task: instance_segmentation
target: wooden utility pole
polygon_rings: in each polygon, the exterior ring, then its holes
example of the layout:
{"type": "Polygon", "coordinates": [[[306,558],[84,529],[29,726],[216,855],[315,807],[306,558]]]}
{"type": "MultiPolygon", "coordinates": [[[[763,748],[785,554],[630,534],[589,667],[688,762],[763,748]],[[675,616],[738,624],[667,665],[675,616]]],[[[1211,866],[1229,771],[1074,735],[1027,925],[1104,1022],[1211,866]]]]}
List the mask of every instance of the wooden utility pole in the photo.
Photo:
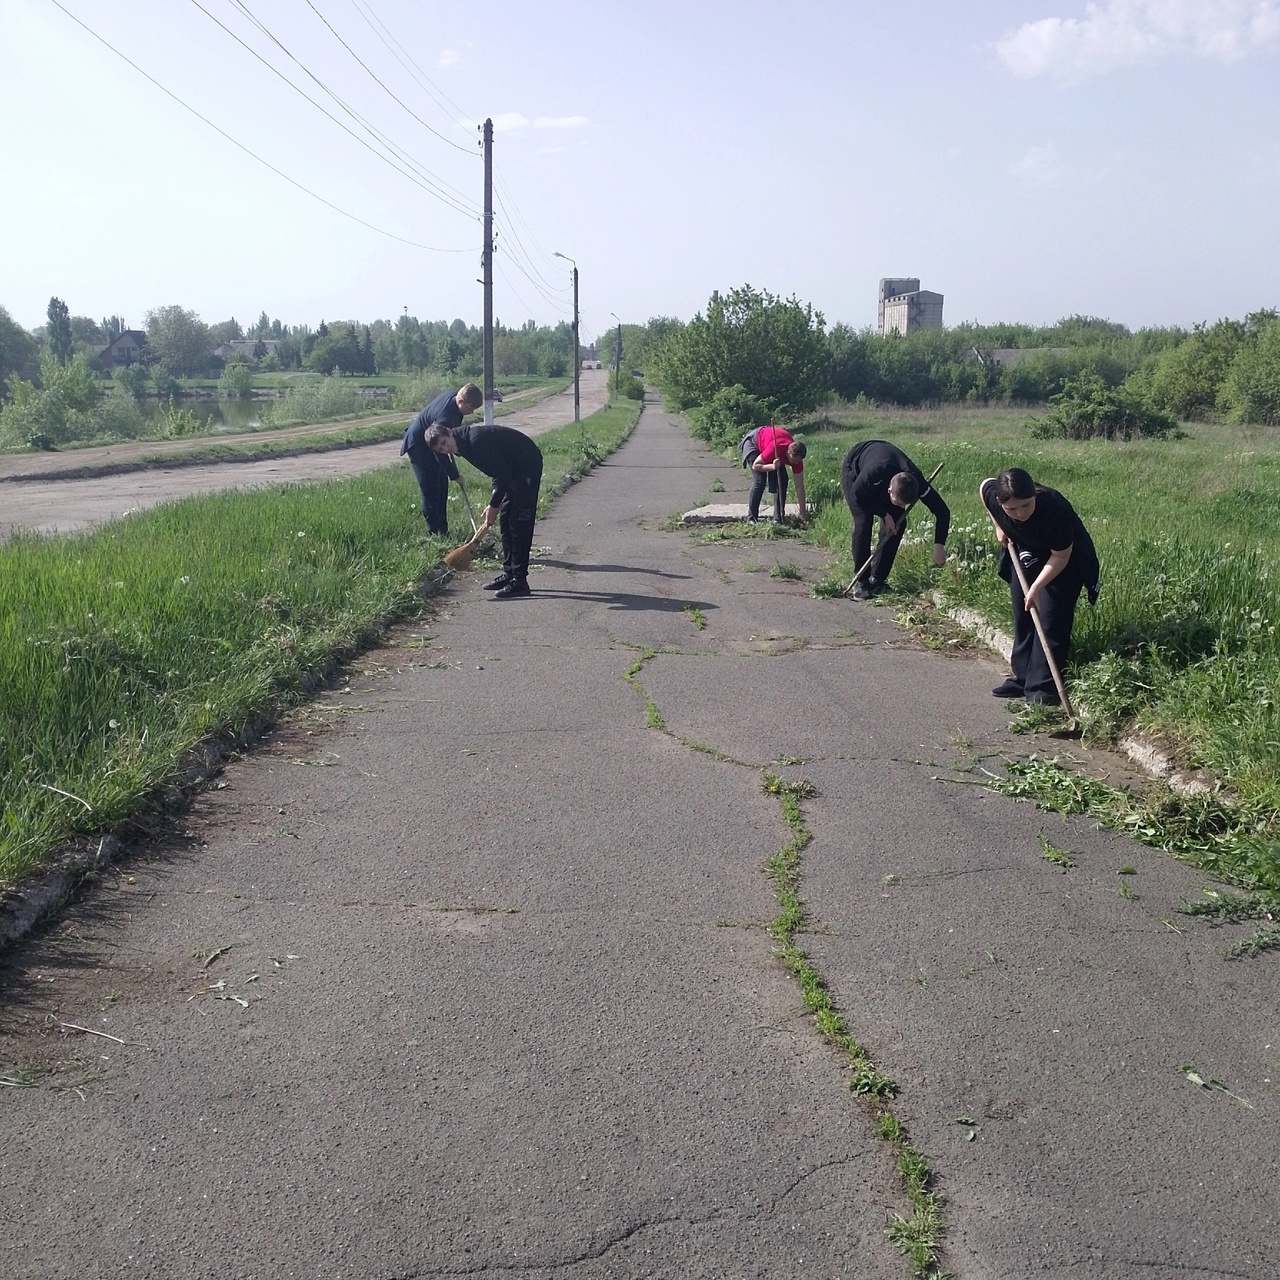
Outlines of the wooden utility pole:
{"type": "Polygon", "coordinates": [[[493,125],[491,119],[486,119],[483,126],[484,151],[483,276],[484,305],[483,326],[483,362],[484,422],[491,425],[494,420],[493,300],[493,199],[492,164],[493,125]]]}

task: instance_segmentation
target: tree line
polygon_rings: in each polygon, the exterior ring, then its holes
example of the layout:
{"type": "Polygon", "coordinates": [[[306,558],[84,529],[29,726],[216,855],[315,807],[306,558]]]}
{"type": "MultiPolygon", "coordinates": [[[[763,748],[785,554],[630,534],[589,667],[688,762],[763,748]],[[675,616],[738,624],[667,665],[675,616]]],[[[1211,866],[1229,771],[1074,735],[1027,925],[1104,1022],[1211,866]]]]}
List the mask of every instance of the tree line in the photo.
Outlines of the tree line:
{"type": "MultiPolygon", "coordinates": [[[[440,373],[475,379],[482,375],[482,329],[461,321],[422,321],[406,312],[395,320],[352,321],[289,325],[262,312],[255,323],[244,327],[234,318],[208,325],[193,311],[173,304],[145,312],[143,364],[168,379],[217,377],[229,363],[216,350],[227,343],[247,344],[229,358],[259,372],[290,370],[370,376],[387,373],[440,373]]],[[[49,356],[62,366],[80,355],[91,370],[98,367],[99,354],[125,327],[118,315],[97,320],[71,314],[65,301],[51,298],[46,324],[28,332],[0,306],[0,400],[13,395],[9,382],[15,377],[39,384],[42,358],[49,356]]],[[[494,330],[495,373],[502,378],[519,375],[568,376],[574,363],[571,325],[540,326],[531,321],[514,328],[497,321],[494,330]]]]}
{"type": "Polygon", "coordinates": [[[1167,434],[1180,421],[1220,420],[1280,424],[1280,313],[1272,309],[1192,327],[1129,328],[1096,317],[1072,316],[1048,326],[964,324],[901,336],[838,324],[828,331],[823,315],[808,304],[746,285],[710,299],[706,310],[685,323],[666,317],[623,329],[624,360],[642,366],[672,407],[690,411],[699,434],[719,444],[735,443],[743,430],[777,419],[794,419],[833,399],[911,406],[958,403],[1046,406],[1046,415],[1033,423],[1042,434],[1135,436],[1167,434]]]}

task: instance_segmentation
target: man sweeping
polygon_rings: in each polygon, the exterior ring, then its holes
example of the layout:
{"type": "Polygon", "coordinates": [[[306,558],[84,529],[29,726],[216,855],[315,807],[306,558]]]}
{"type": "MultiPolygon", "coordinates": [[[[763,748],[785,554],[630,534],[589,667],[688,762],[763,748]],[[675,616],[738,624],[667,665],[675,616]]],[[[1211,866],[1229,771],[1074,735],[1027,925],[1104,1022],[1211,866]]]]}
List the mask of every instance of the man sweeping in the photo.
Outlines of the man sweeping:
{"type": "Polygon", "coordinates": [[[400,452],[401,456],[407,455],[419,485],[422,498],[422,511],[430,534],[447,535],[447,505],[448,485],[451,480],[463,487],[463,481],[452,458],[432,451],[425,442],[426,433],[436,425],[452,430],[461,426],[465,415],[482,407],[484,401],[482,389],[468,382],[455,393],[446,391],[429,402],[415,417],[406,431],[400,452]]]}
{"type": "Polygon", "coordinates": [[[505,600],[531,595],[528,582],[529,562],[543,463],[542,453],[532,439],[517,429],[497,424],[474,423],[451,430],[441,425],[432,426],[425,435],[426,446],[434,453],[451,460],[454,455],[462,457],[493,480],[493,489],[482,519],[486,526],[498,521],[503,552],[503,572],[483,587],[494,592],[494,599],[505,600]]]}
{"type": "Polygon", "coordinates": [[[884,588],[905,531],[907,511],[918,499],[935,515],[933,563],[940,568],[945,562],[945,545],[950,523],[950,510],[919,468],[900,449],[886,441],[870,440],[856,443],[842,462],[841,487],[852,517],[852,556],[854,566],[867,566],[853,586],[853,599],[866,600],[884,588]],[[871,553],[872,522],[877,515],[882,523],[874,557],[871,553]]]}

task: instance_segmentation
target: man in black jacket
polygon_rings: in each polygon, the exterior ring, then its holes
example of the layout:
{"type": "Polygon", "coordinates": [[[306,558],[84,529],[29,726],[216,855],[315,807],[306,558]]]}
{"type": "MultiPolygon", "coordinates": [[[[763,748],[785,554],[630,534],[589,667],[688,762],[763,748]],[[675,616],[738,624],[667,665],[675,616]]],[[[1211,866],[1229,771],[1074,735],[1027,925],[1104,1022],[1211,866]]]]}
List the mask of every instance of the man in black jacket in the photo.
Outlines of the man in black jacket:
{"type": "Polygon", "coordinates": [[[475,384],[467,383],[455,393],[446,391],[434,399],[413,419],[405,433],[400,453],[408,456],[422,495],[422,511],[430,534],[447,535],[447,497],[449,480],[464,485],[452,458],[432,451],[425,442],[426,433],[434,426],[439,425],[452,430],[462,425],[465,415],[483,406],[483,393],[475,384]]]}
{"type": "Polygon", "coordinates": [[[503,573],[484,587],[503,600],[531,595],[528,579],[529,562],[543,462],[542,454],[532,439],[517,429],[497,424],[476,423],[451,430],[437,424],[426,433],[427,446],[437,454],[461,456],[493,480],[492,493],[484,514],[485,524],[499,523],[504,560],[503,573]]]}
{"type": "Polygon", "coordinates": [[[936,516],[933,561],[940,568],[945,562],[945,544],[950,522],[950,510],[916,465],[899,448],[882,440],[867,440],[854,445],[842,462],[841,489],[852,514],[852,554],[855,570],[865,565],[871,555],[871,528],[874,517],[881,517],[881,530],[874,557],[854,586],[853,598],[865,600],[884,588],[905,530],[907,509],[918,499],[936,516]]]}

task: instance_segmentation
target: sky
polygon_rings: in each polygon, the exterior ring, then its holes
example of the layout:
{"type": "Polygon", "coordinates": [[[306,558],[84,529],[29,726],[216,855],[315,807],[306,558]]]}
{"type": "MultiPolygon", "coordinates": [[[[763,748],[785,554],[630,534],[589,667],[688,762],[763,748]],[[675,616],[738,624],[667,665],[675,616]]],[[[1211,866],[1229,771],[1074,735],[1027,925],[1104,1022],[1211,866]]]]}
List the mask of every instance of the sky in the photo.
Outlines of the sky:
{"type": "Polygon", "coordinates": [[[114,314],[140,328],[148,309],[180,304],[210,323],[267,313],[289,324],[415,316],[480,323],[483,171],[478,125],[493,119],[496,186],[495,315],[507,325],[572,318],[571,262],[578,264],[583,343],[615,325],[703,311],[712,292],[748,285],[812,304],[831,324],[874,325],[878,278],[904,275],[945,296],[944,321],[1045,323],[1083,313],[1137,327],[1194,324],[1280,304],[1280,0],[843,0],[646,0],[642,3],[389,0],[0,0],[0,305],[27,328],[43,324],[50,295],[94,319],[114,314]]]}

